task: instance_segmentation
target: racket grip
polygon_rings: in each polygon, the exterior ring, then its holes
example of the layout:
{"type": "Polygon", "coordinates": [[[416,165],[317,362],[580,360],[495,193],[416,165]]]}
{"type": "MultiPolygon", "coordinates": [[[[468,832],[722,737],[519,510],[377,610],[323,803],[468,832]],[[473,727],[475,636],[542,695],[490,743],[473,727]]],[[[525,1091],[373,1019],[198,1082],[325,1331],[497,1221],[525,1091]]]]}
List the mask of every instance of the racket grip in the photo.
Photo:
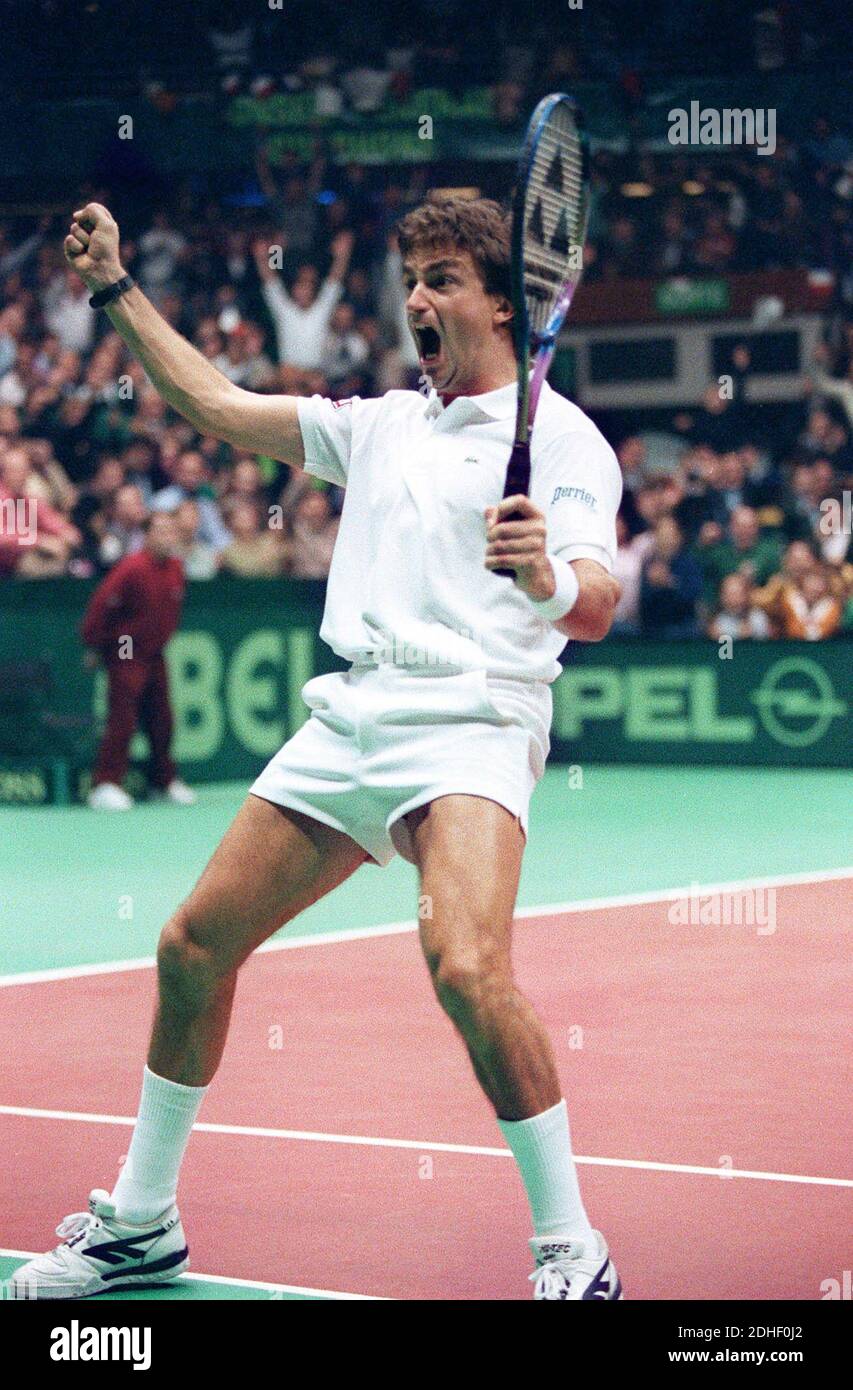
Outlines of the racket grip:
{"type": "Polygon", "coordinates": [[[531,466],[529,443],[514,442],[507,470],[505,485],[503,494],[504,498],[518,494],[527,495],[529,491],[531,466]]]}
{"type": "MultiPolygon", "coordinates": [[[[515,570],[511,567],[500,567],[492,570],[491,573],[500,577],[514,578],[515,574],[515,570]]],[[[514,512],[502,519],[506,521],[520,520],[523,518],[519,512],[514,512]]]]}
{"type": "MultiPolygon", "coordinates": [[[[520,443],[516,441],[513,446],[508,466],[503,498],[521,494],[527,495],[529,490],[531,465],[529,443],[520,443]]],[[[499,567],[490,572],[501,577],[515,578],[515,570],[511,567],[499,567]]],[[[515,512],[502,519],[509,521],[523,519],[520,513],[515,512]]]]}

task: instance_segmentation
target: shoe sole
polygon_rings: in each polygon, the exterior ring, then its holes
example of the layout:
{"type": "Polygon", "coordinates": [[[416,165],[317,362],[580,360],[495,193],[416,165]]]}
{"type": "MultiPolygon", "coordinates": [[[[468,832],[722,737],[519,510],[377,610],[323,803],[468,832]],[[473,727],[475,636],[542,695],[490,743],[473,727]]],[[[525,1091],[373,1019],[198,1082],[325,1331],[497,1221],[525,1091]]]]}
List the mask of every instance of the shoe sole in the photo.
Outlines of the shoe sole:
{"type": "Polygon", "coordinates": [[[111,1284],[103,1288],[79,1293],[68,1292],[56,1293],[51,1292],[36,1294],[35,1299],[25,1292],[18,1295],[14,1288],[10,1301],[72,1301],[112,1295],[113,1293],[134,1291],[139,1289],[167,1287],[179,1279],[191,1266],[188,1259],[183,1265],[178,1267],[166,1276],[160,1275],[152,1278],[143,1272],[137,1275],[127,1275],[122,1283],[111,1284]]]}

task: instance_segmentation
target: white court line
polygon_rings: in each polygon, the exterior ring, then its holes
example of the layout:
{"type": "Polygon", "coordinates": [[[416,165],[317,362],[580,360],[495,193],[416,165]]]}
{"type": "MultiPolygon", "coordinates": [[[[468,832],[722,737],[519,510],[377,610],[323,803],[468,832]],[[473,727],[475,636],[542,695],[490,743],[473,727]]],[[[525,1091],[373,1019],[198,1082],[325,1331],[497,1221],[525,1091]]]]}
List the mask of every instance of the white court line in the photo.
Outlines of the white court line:
{"type": "MultiPolygon", "coordinates": [[[[514,1155],[507,1148],[370,1136],[359,1136],[252,1126],[199,1122],[192,1127],[195,1132],[282,1140],[449,1153],[487,1157],[510,1158],[514,1155]]],[[[853,1188],[853,1179],[836,1178],[680,1164],[575,1155],[575,1161],[580,1164],[647,1171],[714,1176],[723,1180],[736,1177],[755,1180],[846,1188],[853,1188]]],[[[134,1117],[0,1105],[0,1114],[28,1118],[132,1127],[135,1123],[134,1117]]]]}
{"type": "MultiPolygon", "coordinates": [[[[663,890],[650,890],[606,897],[516,908],[513,918],[522,919],[614,909],[673,901],[687,896],[742,892],[757,888],[763,889],[847,880],[853,877],[853,865],[839,868],[752,878],[719,883],[699,883],[663,890]]],[[[253,954],[258,954],[417,932],[417,923],[412,919],[386,924],[272,939],[262,944],[253,954]]],[[[38,983],[149,969],[156,964],[154,956],[133,959],[76,965],[0,975],[0,987],[38,983]]]]}
{"type": "MultiPolygon", "coordinates": [[[[176,1286],[186,1281],[191,1281],[256,1289],[272,1292],[289,1293],[326,1299],[360,1301],[391,1301],[383,1296],[362,1294],[305,1287],[264,1281],[252,1280],[195,1272],[186,1272],[178,1277],[174,1282],[176,1286]]],[[[39,1252],[26,1251],[6,1248],[0,1248],[0,1258],[10,1258],[27,1260],[35,1257],[39,1252]]],[[[99,1298],[99,1301],[110,1301],[99,1298]]]]}

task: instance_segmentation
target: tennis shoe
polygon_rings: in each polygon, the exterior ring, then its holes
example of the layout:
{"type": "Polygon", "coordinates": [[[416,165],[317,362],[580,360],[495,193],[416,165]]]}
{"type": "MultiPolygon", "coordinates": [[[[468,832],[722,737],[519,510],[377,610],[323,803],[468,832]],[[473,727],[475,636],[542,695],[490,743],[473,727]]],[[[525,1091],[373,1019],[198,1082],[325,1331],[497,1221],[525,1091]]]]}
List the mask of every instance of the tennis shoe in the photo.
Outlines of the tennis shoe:
{"type": "Polygon", "coordinates": [[[52,1251],[31,1260],[16,1270],[10,1279],[8,1296],[12,1299],[71,1299],[162,1284],[170,1281],[189,1267],[188,1250],[177,1206],[173,1204],[154,1221],[137,1225],[117,1220],[108,1192],[94,1189],[90,1194],[88,1211],[75,1213],[65,1218],[55,1230],[63,1242],[52,1251]]]}
{"type": "Polygon", "coordinates": [[[621,1283],[610,1257],[606,1242],[600,1232],[593,1232],[594,1240],[581,1241],[551,1236],[533,1238],[530,1243],[537,1266],[530,1278],[534,1283],[534,1300],[617,1301],[623,1298],[621,1283]]]}
{"type": "Polygon", "coordinates": [[[133,809],[134,801],[120,785],[109,783],[101,783],[91,789],[87,797],[87,804],[91,809],[115,812],[133,809]]]}
{"type": "Polygon", "coordinates": [[[193,790],[178,778],[172,780],[165,789],[154,789],[151,793],[151,800],[166,800],[178,805],[187,806],[194,805],[197,799],[193,790]]]}

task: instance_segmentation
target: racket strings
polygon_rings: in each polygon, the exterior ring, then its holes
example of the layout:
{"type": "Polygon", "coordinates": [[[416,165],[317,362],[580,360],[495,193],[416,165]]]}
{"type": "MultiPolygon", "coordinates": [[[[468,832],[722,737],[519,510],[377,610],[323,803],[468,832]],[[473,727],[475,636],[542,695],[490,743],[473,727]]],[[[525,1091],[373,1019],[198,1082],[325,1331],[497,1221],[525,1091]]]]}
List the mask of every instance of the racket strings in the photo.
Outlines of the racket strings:
{"type": "Polygon", "coordinates": [[[540,337],[544,335],[566,281],[577,281],[581,271],[580,257],[585,233],[584,151],[571,109],[566,104],[558,106],[542,130],[528,181],[524,210],[524,282],[529,324],[533,334],[540,337]]]}

